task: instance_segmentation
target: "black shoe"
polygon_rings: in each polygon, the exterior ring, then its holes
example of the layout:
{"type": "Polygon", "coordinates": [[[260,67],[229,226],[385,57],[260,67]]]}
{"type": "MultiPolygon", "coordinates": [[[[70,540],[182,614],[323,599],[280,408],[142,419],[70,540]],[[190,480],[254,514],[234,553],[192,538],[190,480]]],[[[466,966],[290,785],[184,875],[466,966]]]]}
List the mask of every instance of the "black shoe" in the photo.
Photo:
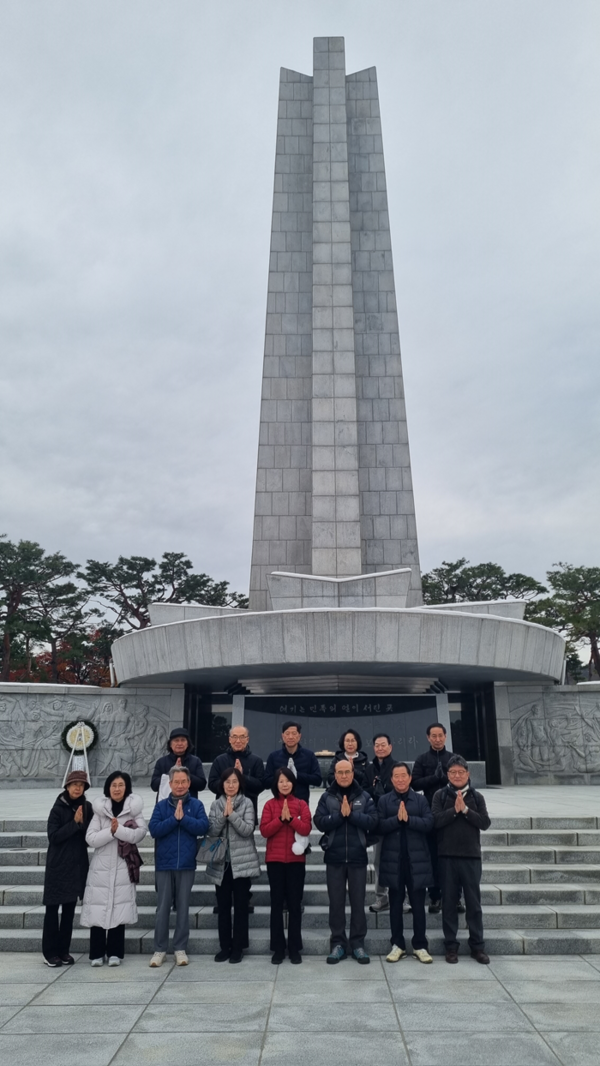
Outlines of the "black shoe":
{"type": "Polygon", "coordinates": [[[75,961],[72,955],[67,953],[60,957],[63,965],[73,965],[75,961]]]}
{"type": "Polygon", "coordinates": [[[235,951],[230,954],[229,961],[232,964],[241,963],[243,956],[242,951],[235,951]]]}
{"type": "Polygon", "coordinates": [[[213,914],[217,914],[219,913],[219,909],[218,905],[215,905],[213,908],[213,914]]]}
{"type": "Polygon", "coordinates": [[[248,906],[248,914],[253,914],[255,910],[254,906],[250,904],[248,906]]]}
{"type": "Polygon", "coordinates": [[[445,959],[447,963],[456,964],[459,962],[457,952],[447,951],[445,955],[445,959]]]}
{"type": "Polygon", "coordinates": [[[456,910],[457,910],[457,913],[462,914],[466,912],[466,908],[462,900],[459,900],[456,910]]]}
{"type": "Polygon", "coordinates": [[[284,953],[276,952],[272,955],[271,962],[274,965],[279,965],[283,962],[285,957],[284,953]]]}
{"type": "Polygon", "coordinates": [[[482,950],[470,951],[470,953],[472,958],[479,963],[486,965],[490,963],[490,959],[488,955],[482,950]]]}
{"type": "Polygon", "coordinates": [[[429,905],[428,910],[430,914],[436,914],[440,913],[441,909],[441,901],[431,901],[429,905]]]}
{"type": "Polygon", "coordinates": [[[62,963],[62,959],[57,956],[48,959],[44,958],[44,964],[51,968],[61,967],[62,963]]]}
{"type": "Polygon", "coordinates": [[[302,957],[300,953],[291,953],[289,956],[291,964],[297,965],[302,963],[302,957]]]}
{"type": "Polygon", "coordinates": [[[214,962],[224,962],[230,959],[231,953],[231,949],[221,949],[214,957],[214,962]]]}

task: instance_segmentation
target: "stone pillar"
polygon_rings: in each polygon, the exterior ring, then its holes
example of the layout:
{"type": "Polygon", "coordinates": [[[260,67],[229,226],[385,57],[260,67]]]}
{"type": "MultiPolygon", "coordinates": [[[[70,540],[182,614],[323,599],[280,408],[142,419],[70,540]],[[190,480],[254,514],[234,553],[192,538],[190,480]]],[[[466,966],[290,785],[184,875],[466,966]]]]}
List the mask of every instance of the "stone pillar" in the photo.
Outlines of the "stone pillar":
{"type": "Polygon", "coordinates": [[[244,726],[244,721],[245,697],[243,694],[235,694],[232,699],[232,728],[236,726],[244,726]]]}
{"type": "Polygon", "coordinates": [[[316,575],[349,576],[361,573],[360,518],[358,472],[358,446],[353,314],[344,45],[343,38],[315,38],[314,46],[313,107],[313,327],[312,444],[313,485],[312,572],[316,575]]]}
{"type": "Polygon", "coordinates": [[[494,683],[494,697],[500,766],[501,784],[506,786],[515,785],[514,760],[508,686],[500,683],[494,683]]]}
{"type": "Polygon", "coordinates": [[[446,746],[450,749],[452,748],[452,739],[448,697],[446,693],[436,693],[436,701],[437,721],[445,727],[447,735],[447,742],[446,746]]]}
{"type": "Polygon", "coordinates": [[[410,463],[376,72],[374,68],[346,75],[343,37],[315,38],[313,77],[285,69],[281,70],[263,380],[250,593],[251,610],[273,609],[266,576],[276,571],[341,578],[411,567],[411,582],[406,602],[411,607],[422,604],[415,512],[410,463]]]}

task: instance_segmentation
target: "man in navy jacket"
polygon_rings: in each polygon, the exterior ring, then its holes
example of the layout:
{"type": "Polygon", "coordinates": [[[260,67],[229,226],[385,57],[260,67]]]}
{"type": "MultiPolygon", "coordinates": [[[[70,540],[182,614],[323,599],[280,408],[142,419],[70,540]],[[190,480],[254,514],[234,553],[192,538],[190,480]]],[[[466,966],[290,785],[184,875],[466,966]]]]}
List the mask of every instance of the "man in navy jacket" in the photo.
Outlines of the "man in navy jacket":
{"type": "Polygon", "coordinates": [[[403,901],[407,891],[413,915],[412,953],[421,963],[431,963],[426,932],[425,894],[432,877],[430,855],[427,839],[434,826],[433,816],[426,798],[416,793],[411,787],[411,773],[406,763],[395,763],[392,773],[393,790],[383,795],[378,802],[379,828],[382,838],[379,878],[381,884],[389,887],[391,938],[392,948],[387,957],[387,962],[397,962],[406,956],[403,922],[403,901]]]}
{"type": "Polygon", "coordinates": [[[282,731],[282,747],[271,753],[268,758],[265,771],[264,788],[271,788],[273,783],[275,770],[281,767],[287,767],[296,775],[296,782],[295,797],[309,802],[309,794],[310,785],[320,786],[322,782],[322,777],[319,765],[314,752],[300,746],[301,732],[301,725],[294,722],[285,722],[282,731]]]}
{"type": "Polygon", "coordinates": [[[174,896],[176,903],[176,925],[173,938],[173,948],[176,965],[187,965],[189,960],[186,952],[189,936],[189,909],[191,892],[195,876],[198,838],[207,834],[209,823],[203,803],[190,795],[190,774],[186,767],[173,766],[169,773],[171,796],[156,803],[149,825],[150,833],[156,841],[156,885],[158,898],[155,922],[154,954],[149,965],[155,968],[162,965],[168,948],[169,932],[169,916],[174,896]]]}

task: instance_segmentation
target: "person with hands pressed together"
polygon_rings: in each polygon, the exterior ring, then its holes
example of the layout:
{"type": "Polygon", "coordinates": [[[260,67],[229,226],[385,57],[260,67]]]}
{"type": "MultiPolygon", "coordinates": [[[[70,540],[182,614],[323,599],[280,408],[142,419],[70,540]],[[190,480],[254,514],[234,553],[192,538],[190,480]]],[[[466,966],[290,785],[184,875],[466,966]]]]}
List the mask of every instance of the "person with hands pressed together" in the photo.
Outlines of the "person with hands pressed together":
{"type": "Polygon", "coordinates": [[[431,963],[426,934],[425,895],[432,876],[427,836],[433,829],[433,817],[426,799],[411,788],[411,773],[406,763],[396,763],[392,772],[393,790],[380,798],[378,805],[379,831],[382,835],[380,878],[382,885],[388,886],[390,901],[391,950],[387,957],[387,962],[398,962],[407,955],[403,927],[403,900],[407,892],[413,915],[413,957],[423,963],[431,963]]]}
{"type": "Polygon", "coordinates": [[[51,967],[74,964],[74,958],[69,952],[77,899],[83,897],[89,865],[85,835],[93,814],[91,804],[85,800],[85,792],[90,786],[84,771],[71,771],[65,781],[64,791],[60,793],[50,812],[47,827],[49,844],[46,858],[43,901],[45,910],[42,938],[42,951],[45,964],[51,967]],[[59,923],[59,907],[61,912],[59,923]]]}
{"type": "Polygon", "coordinates": [[[471,956],[483,965],[490,962],[485,950],[480,887],[482,867],[480,833],[488,829],[491,823],[483,795],[470,786],[468,763],[461,757],[454,755],[447,766],[448,784],[436,792],[433,798],[432,812],[438,837],[438,848],[442,897],[442,921],[447,963],[457,963],[459,951],[457,905],[462,887],[464,894],[469,935],[468,942],[471,956]]]}
{"type": "Polygon", "coordinates": [[[190,736],[188,730],[183,727],[176,727],[171,731],[167,745],[168,753],[157,760],[152,774],[151,787],[154,792],[159,792],[163,775],[168,775],[173,766],[187,768],[190,780],[189,791],[191,796],[197,799],[198,793],[204,791],[206,787],[206,778],[201,759],[194,754],[190,736]]]}
{"type": "Polygon", "coordinates": [[[249,946],[248,931],[248,903],[252,879],[258,879],[260,875],[260,864],[254,838],[255,817],[252,801],[244,795],[245,786],[244,777],[234,766],[223,771],[217,797],[210,808],[210,840],[222,841],[224,845],[223,861],[217,865],[208,863],[206,870],[207,879],[215,883],[218,905],[218,928],[220,949],[214,961],[236,963],[242,962],[243,950],[249,946]]]}
{"type": "MultiPolygon", "coordinates": [[[[446,728],[440,723],[433,723],[427,727],[426,731],[430,746],[429,750],[417,757],[413,766],[412,785],[415,791],[422,791],[431,808],[435,793],[449,783],[446,772],[449,761],[454,754],[446,749],[446,728]]],[[[432,882],[428,887],[430,904],[429,913],[439,913],[441,906],[441,891],[439,877],[436,833],[431,833],[428,839],[433,877],[432,882]]],[[[457,905],[459,912],[463,910],[459,900],[457,905]]]]}
{"type": "MultiPolygon", "coordinates": [[[[365,788],[372,797],[376,806],[382,795],[392,790],[391,775],[395,762],[392,752],[392,742],[388,734],[380,733],[373,738],[374,759],[366,766],[365,777],[365,788]]],[[[376,876],[376,898],[369,908],[371,912],[378,913],[389,908],[389,898],[387,889],[381,885],[379,877],[381,849],[381,840],[375,847],[374,856],[374,865],[376,876]]]]}
{"type": "Polygon", "coordinates": [[[330,953],[326,962],[335,964],[346,958],[350,949],[354,959],[361,964],[367,964],[371,961],[364,947],[367,926],[365,912],[368,837],[377,830],[378,816],[373,800],[354,780],[354,772],[350,761],[340,761],[335,765],[335,781],[321,796],[314,818],[315,825],[324,835],[320,843],[324,853],[329,901],[330,953]],[[351,914],[349,937],[346,934],[346,919],[345,914],[346,886],[350,902],[351,914]]]}
{"type": "Polygon", "coordinates": [[[284,906],[287,899],[288,919],[288,933],[287,948],[291,963],[298,964],[302,962],[301,951],[303,946],[301,931],[303,890],[305,877],[305,848],[311,828],[311,814],[307,803],[295,795],[296,779],[291,770],[283,767],[276,771],[272,788],[274,798],[266,803],[262,813],[260,831],[267,841],[266,864],[270,887],[270,947],[273,954],[271,962],[277,966],[284,960],[286,949],[283,914],[284,906]],[[297,841],[297,835],[307,839],[297,841]]]}
{"type": "Polygon", "coordinates": [[[310,785],[320,786],[322,782],[322,777],[318,762],[314,753],[300,744],[301,736],[301,724],[294,722],[284,722],[282,730],[282,747],[269,755],[266,765],[264,783],[266,788],[272,788],[275,771],[283,766],[289,768],[296,777],[297,783],[295,795],[308,803],[310,794],[310,785]]]}
{"type": "Polygon", "coordinates": [[[212,764],[209,776],[208,787],[213,793],[217,793],[222,774],[225,769],[232,767],[244,775],[246,796],[252,800],[257,818],[257,805],[258,797],[265,787],[264,778],[265,773],[263,761],[259,756],[253,754],[249,746],[249,731],[244,725],[235,725],[230,729],[228,750],[215,758],[212,764]]]}
{"type": "Polygon", "coordinates": [[[132,877],[131,867],[126,853],[135,849],[147,833],[147,825],[142,815],[143,801],[141,797],[133,793],[130,775],[123,771],[115,771],[104,781],[104,795],[93,801],[93,816],[86,834],[86,841],[93,850],[85,890],[80,920],[80,926],[90,928],[90,958],[92,966],[102,966],[106,955],[110,966],[118,966],[124,959],[125,925],[137,923],[136,885],[132,877]]]}
{"type": "Polygon", "coordinates": [[[203,803],[191,795],[190,774],[187,767],[174,764],[169,773],[171,796],[156,803],[149,825],[150,832],[155,841],[156,888],[158,897],[155,921],[154,952],[150,962],[152,968],[161,966],[166,956],[169,940],[169,918],[173,897],[176,903],[176,924],[173,936],[173,949],[176,965],[188,965],[187,949],[189,937],[189,905],[195,877],[198,838],[206,834],[209,824],[203,803]]]}

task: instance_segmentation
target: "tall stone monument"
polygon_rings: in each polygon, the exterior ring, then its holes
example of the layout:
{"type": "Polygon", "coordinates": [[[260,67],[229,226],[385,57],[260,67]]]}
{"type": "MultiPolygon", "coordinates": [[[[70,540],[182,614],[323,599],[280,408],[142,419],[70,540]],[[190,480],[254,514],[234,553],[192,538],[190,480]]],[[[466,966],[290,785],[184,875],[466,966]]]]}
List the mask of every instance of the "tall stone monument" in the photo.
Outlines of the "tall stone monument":
{"type": "Polygon", "coordinates": [[[410,585],[397,606],[417,606],[422,602],[419,563],[402,372],[378,93],[375,67],[346,75],[343,37],[315,38],[313,77],[282,68],[280,83],[271,243],[250,597],[252,611],[274,607],[268,577],[273,571],[343,578],[410,567],[410,585]]]}
{"type": "MultiPolygon", "coordinates": [[[[392,735],[396,754],[409,759],[423,746],[426,725],[437,717],[462,753],[485,768],[489,782],[514,781],[516,744],[520,771],[537,776],[550,757],[547,743],[531,756],[532,738],[542,734],[540,692],[544,694],[544,715],[552,709],[547,692],[562,675],[565,643],[556,632],[523,621],[523,604],[501,602],[423,606],[415,520],[376,73],[374,68],[346,75],[343,38],[316,38],[312,76],[285,69],[281,73],[249,611],[198,605],[152,605],[150,627],[121,637],[112,648],[120,686],[148,684],[184,685],[184,719],[204,753],[226,735],[225,720],[250,726],[253,749],[264,756],[278,743],[282,720],[304,720],[303,741],[315,750],[331,748],[344,721],[361,731],[368,751],[375,728],[392,735]]],[[[570,767],[565,753],[552,750],[552,766],[570,767]]]]}

